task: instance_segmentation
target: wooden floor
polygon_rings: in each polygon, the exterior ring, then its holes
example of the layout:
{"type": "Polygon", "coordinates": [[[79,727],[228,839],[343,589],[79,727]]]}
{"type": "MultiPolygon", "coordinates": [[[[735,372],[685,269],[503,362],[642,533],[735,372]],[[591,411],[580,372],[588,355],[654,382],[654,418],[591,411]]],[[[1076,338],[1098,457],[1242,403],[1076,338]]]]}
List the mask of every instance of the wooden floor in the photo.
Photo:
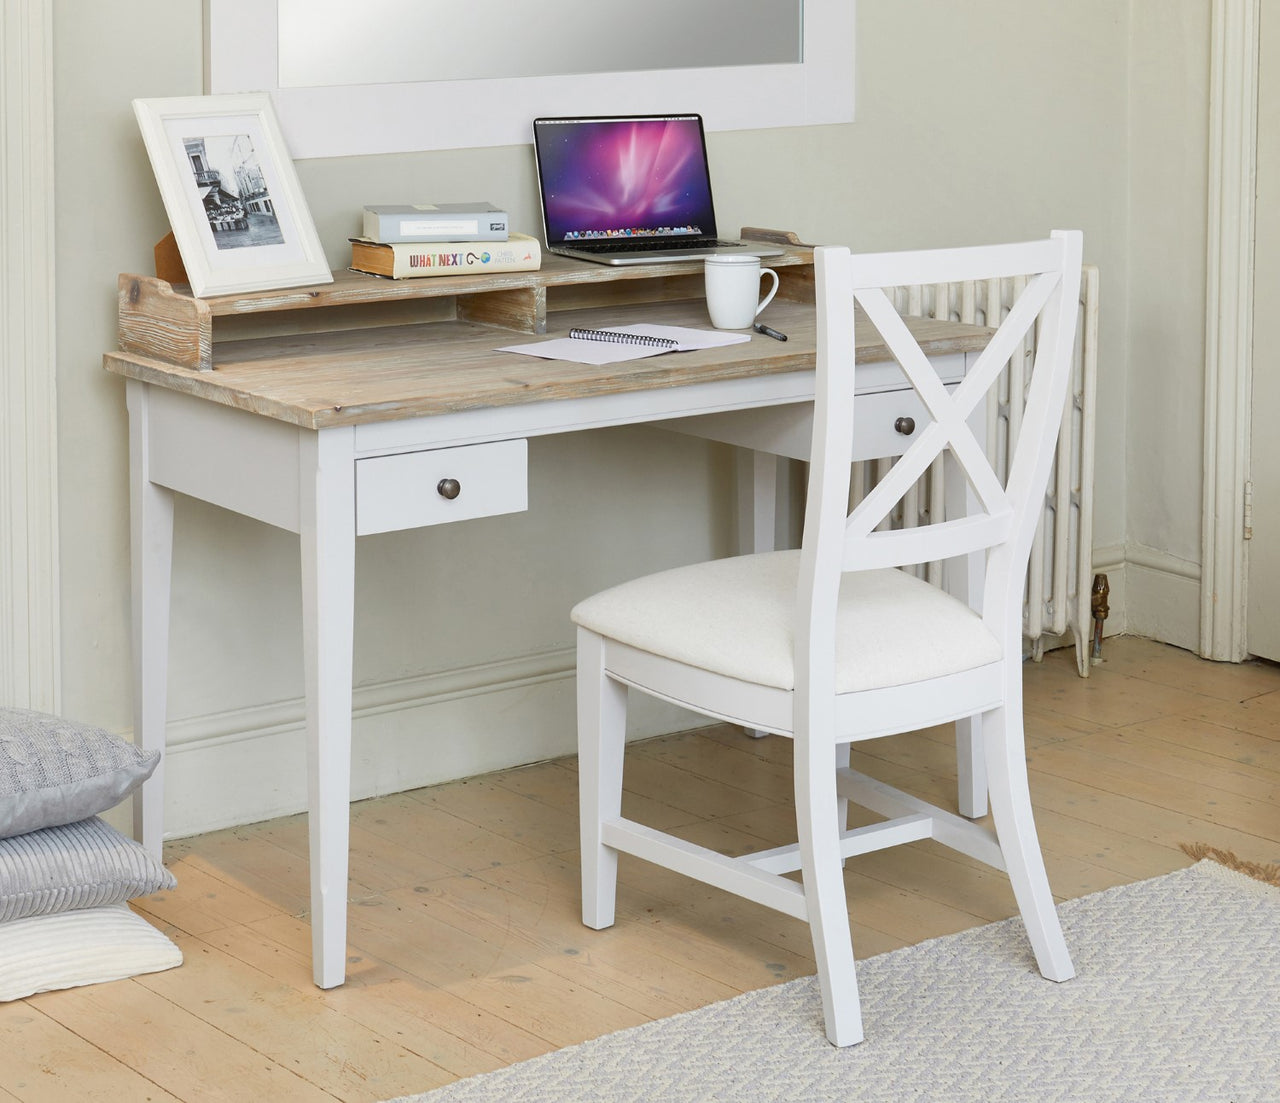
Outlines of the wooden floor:
{"type": "MultiPolygon", "coordinates": [[[[168,844],[165,859],[180,883],[176,891],[137,901],[134,907],[181,944],[186,963],[179,969],[132,980],[43,995],[0,1007],[0,1100],[379,1100],[432,1087],[573,1043],[814,971],[803,924],[624,857],[617,926],[593,933],[578,922],[575,762],[562,760],[353,805],[349,982],[327,993],[313,987],[310,975],[305,817],[298,816],[168,844]]],[[[1266,664],[1214,665],[1167,646],[1127,638],[1107,641],[1105,662],[1082,681],[1067,650],[1026,669],[1028,735],[1033,796],[1052,885],[1063,900],[1189,865],[1180,843],[1205,842],[1258,861],[1280,861],[1280,669],[1266,664]]],[[[792,839],[788,741],[713,729],[637,744],[627,760],[628,814],[724,848],[756,849],[792,839]]],[[[1006,917],[1015,909],[1004,876],[929,842],[853,860],[848,877],[857,956],[864,957],[1006,917]]],[[[867,772],[954,808],[954,756],[949,732],[935,731],[866,744],[857,753],[867,772]]]]}

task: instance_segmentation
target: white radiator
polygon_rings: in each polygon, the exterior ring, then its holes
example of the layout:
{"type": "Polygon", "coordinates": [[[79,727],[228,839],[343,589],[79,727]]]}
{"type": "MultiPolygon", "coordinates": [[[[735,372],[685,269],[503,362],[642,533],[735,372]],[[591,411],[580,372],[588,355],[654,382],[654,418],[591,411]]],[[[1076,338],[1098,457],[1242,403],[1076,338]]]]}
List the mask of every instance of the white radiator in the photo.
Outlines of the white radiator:
{"type": "MultiPolygon", "coordinates": [[[[1092,536],[1097,357],[1098,273],[1096,266],[1084,266],[1071,398],[1064,412],[1054,466],[1029,565],[1023,630],[1033,659],[1042,659],[1046,637],[1073,634],[1079,675],[1086,677],[1089,671],[1092,630],[1092,536]]],[[[971,323],[999,325],[1022,286],[1009,279],[898,288],[895,307],[906,314],[971,323]]],[[[989,395],[987,452],[1002,475],[1012,441],[1017,439],[1026,384],[1033,363],[1034,335],[1012,359],[997,388],[989,395]]],[[[902,501],[892,523],[913,527],[941,512],[944,500],[943,469],[940,459],[902,501]]],[[[880,460],[856,465],[851,496],[856,502],[877,480],[893,461],[880,460]]],[[[941,564],[929,567],[930,581],[939,581],[941,564]]]]}

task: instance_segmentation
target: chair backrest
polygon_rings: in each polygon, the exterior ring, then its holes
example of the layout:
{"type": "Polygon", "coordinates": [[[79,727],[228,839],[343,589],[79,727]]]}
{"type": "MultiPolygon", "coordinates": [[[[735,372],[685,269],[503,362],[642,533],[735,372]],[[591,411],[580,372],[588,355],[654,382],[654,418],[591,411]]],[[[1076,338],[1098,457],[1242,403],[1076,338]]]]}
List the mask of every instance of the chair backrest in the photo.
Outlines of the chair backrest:
{"type": "Polygon", "coordinates": [[[841,246],[815,249],[818,338],[814,433],[803,544],[800,601],[802,622],[817,617],[822,635],[823,608],[834,610],[841,572],[926,563],[987,551],[983,614],[992,629],[1006,636],[1009,616],[1019,617],[1025,569],[1047,483],[1069,383],[1081,270],[1082,236],[1078,231],[1056,231],[1046,240],[1016,244],[903,253],[854,255],[841,246]],[[904,285],[1003,278],[1026,275],[1024,290],[958,385],[949,392],[885,290],[904,285]],[[849,513],[848,498],[855,384],[855,326],[873,325],[917,393],[930,419],[886,475],[849,513]],[[970,427],[969,418],[998,380],[1011,355],[1026,342],[1034,327],[1036,352],[1018,437],[1002,481],[970,427]],[[918,527],[891,530],[880,526],[931,463],[947,453],[970,488],[973,507],[966,516],[939,518],[918,527]]]}

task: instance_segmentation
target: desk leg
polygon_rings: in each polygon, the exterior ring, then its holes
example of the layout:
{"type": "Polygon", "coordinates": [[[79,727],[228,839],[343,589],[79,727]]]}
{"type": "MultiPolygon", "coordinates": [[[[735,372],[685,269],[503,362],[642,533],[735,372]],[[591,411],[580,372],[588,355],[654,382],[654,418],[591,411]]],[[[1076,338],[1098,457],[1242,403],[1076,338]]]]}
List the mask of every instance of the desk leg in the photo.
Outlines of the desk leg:
{"type": "Polygon", "coordinates": [[[778,468],[782,460],[774,455],[745,448],[738,448],[737,453],[738,536],[738,554],[748,554],[774,550],[776,546],[776,525],[778,468]]]}
{"type": "Polygon", "coordinates": [[[167,670],[173,530],[173,491],[152,482],[147,384],[129,379],[126,388],[130,438],[131,614],[133,677],[133,719],[135,740],[144,751],[160,750],[160,763],[134,800],[134,835],[155,858],[162,859],[167,688],[167,670]]]}
{"type": "Polygon", "coordinates": [[[300,529],[303,601],[303,639],[307,736],[313,978],[320,988],[342,985],[345,976],[350,788],[355,525],[353,429],[335,428],[316,432],[300,431],[300,529]]]}
{"type": "MultiPolygon", "coordinates": [[[[778,456],[746,448],[737,448],[738,554],[748,554],[776,550],[777,483],[779,465],[783,462],[778,456]]],[[[745,734],[757,739],[765,737],[768,732],[745,727],[745,734]]]]}

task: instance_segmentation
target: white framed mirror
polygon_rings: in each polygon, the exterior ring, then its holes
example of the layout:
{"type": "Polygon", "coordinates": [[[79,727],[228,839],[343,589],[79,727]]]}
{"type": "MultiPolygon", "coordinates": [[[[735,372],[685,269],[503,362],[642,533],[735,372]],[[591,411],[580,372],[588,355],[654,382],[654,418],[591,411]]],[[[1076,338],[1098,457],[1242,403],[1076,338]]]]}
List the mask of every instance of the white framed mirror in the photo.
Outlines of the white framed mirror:
{"type": "Polygon", "coordinates": [[[647,113],[657,111],[699,111],[710,130],[762,128],[852,121],[854,104],[854,0],[658,0],[640,7],[615,0],[553,0],[537,5],[517,0],[451,0],[206,0],[207,92],[269,91],[294,159],[529,143],[531,119],[538,115],[647,113]],[[620,28],[618,48],[591,50],[566,38],[569,27],[583,27],[594,40],[610,22],[620,28]],[[513,53],[481,43],[475,51],[464,49],[484,22],[505,27],[513,53]],[[552,35],[541,49],[535,44],[533,25],[511,33],[520,12],[538,12],[538,26],[552,35]],[[626,24],[643,10],[650,25],[678,24],[664,32],[637,35],[626,24]],[[573,72],[590,55],[592,72],[573,72]],[[402,44],[427,40],[424,45],[406,51],[402,44]],[[660,48],[664,39],[673,40],[670,52],[660,48]],[[643,59],[646,69],[627,69],[643,59]],[[706,43],[691,52],[689,41],[706,43]]]}
{"type": "Polygon", "coordinates": [[[796,64],[803,61],[802,24],[803,0],[645,0],[642,19],[630,13],[620,34],[617,5],[593,0],[540,0],[536,3],[501,0],[360,0],[358,23],[353,25],[351,0],[276,0],[278,73],[280,88],[554,76],[770,64],[796,64]]]}

